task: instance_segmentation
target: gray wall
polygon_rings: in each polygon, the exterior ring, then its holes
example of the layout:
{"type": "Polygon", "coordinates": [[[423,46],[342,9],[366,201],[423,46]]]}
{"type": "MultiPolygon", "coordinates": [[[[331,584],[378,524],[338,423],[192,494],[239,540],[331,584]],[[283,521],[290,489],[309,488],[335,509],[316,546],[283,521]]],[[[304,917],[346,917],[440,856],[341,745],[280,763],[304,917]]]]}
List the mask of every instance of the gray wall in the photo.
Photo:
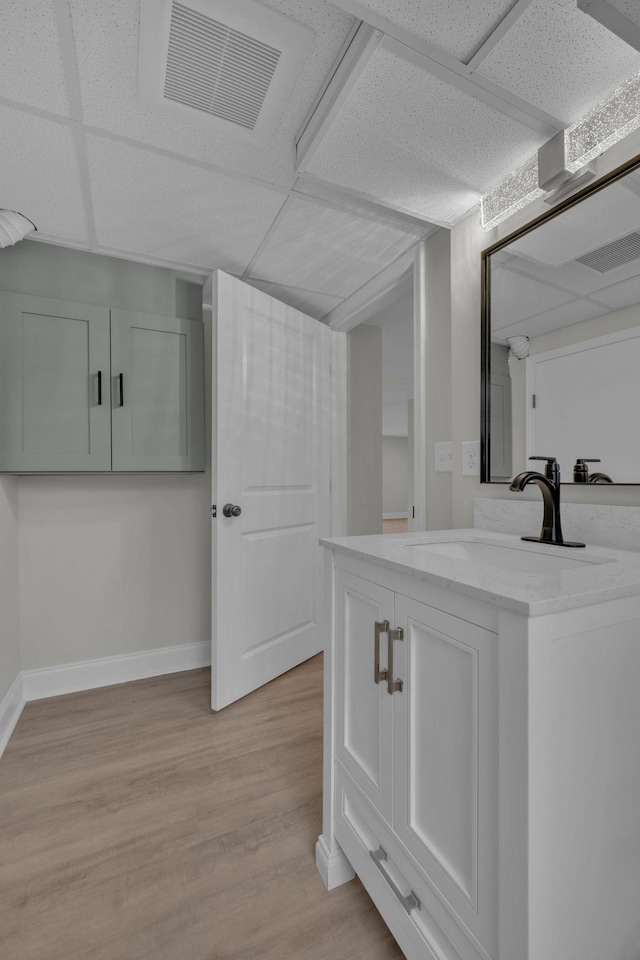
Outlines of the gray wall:
{"type": "Polygon", "coordinates": [[[373,534],[382,532],[383,499],[382,488],[382,342],[381,328],[364,324],[350,331],[347,337],[348,384],[347,397],[347,535],[373,534]]]}
{"type": "Polygon", "coordinates": [[[14,478],[0,477],[0,703],[20,671],[19,615],[18,526],[18,481],[14,478]]]}
{"type": "Polygon", "coordinates": [[[408,452],[409,442],[407,437],[389,436],[382,436],[383,498],[383,516],[390,514],[401,514],[406,517],[408,513],[408,496],[409,492],[408,483],[408,452]]]}
{"type": "MultiPolygon", "coordinates": [[[[14,481],[0,480],[10,495],[0,507],[0,572],[10,563],[11,543],[17,539],[15,509],[19,511],[21,669],[39,668],[168,646],[210,641],[210,469],[205,474],[153,476],[22,477],[14,481]]],[[[190,277],[164,269],[33,242],[26,242],[0,252],[0,289],[169,315],[201,316],[201,284],[190,277]]],[[[16,633],[16,616],[1,598],[3,639],[16,633]]],[[[205,316],[205,357],[210,356],[210,311],[205,316]]],[[[210,373],[208,369],[206,411],[210,410],[210,373]]]]}

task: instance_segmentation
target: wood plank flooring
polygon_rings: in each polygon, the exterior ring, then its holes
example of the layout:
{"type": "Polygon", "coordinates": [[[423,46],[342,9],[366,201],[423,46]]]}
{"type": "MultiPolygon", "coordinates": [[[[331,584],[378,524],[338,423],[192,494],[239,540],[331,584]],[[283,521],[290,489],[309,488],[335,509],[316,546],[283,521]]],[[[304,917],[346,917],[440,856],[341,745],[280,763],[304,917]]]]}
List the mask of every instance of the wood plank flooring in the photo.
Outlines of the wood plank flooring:
{"type": "Polygon", "coordinates": [[[0,956],[9,960],[323,960],[392,960],[403,956],[358,880],[327,893],[314,865],[314,844],[321,829],[322,659],[318,656],[216,715],[209,709],[209,671],[200,670],[28,703],[0,764],[0,956]]]}
{"type": "Polygon", "coordinates": [[[398,518],[396,519],[383,519],[383,534],[408,532],[408,518],[398,518]]]}

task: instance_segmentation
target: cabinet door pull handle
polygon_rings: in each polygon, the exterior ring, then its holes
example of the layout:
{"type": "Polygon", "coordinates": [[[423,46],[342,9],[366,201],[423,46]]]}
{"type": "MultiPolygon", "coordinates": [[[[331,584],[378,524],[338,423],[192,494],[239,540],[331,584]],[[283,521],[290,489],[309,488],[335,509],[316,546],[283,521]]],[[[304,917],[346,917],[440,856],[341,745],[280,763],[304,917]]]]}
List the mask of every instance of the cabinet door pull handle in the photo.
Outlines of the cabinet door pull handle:
{"type": "Polygon", "coordinates": [[[102,405],[102,371],[97,371],[97,405],[102,405]]]}
{"type": "Polygon", "coordinates": [[[387,680],[389,675],[388,670],[380,667],[380,637],[381,633],[386,633],[389,629],[389,620],[374,623],[375,633],[374,658],[374,680],[377,685],[383,680],[387,680]]]}
{"type": "Polygon", "coordinates": [[[388,693],[392,695],[396,692],[403,692],[403,680],[398,678],[394,679],[394,673],[393,644],[395,640],[404,640],[404,634],[403,627],[387,631],[388,641],[388,674],[387,685],[388,693]]]}
{"type": "Polygon", "coordinates": [[[120,399],[119,406],[122,407],[124,406],[124,396],[123,377],[123,373],[120,373],[118,378],[119,382],[119,397],[120,399]]]}
{"type": "Polygon", "coordinates": [[[377,850],[369,850],[370,856],[376,866],[388,884],[406,912],[410,914],[413,909],[421,910],[421,902],[412,889],[409,895],[404,896],[400,890],[383,867],[383,862],[387,860],[387,854],[383,847],[379,846],[377,850]]]}

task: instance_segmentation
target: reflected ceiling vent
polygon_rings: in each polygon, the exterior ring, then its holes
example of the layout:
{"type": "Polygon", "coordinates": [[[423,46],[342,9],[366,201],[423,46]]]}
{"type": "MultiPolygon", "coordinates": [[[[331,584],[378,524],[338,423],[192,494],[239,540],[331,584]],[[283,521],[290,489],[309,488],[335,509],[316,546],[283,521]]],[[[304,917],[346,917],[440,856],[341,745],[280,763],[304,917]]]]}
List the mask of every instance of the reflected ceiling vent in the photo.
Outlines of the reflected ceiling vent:
{"type": "Polygon", "coordinates": [[[628,235],[594,250],[583,256],[576,258],[576,261],[600,273],[604,273],[640,258],[640,232],[633,232],[628,235]]]}
{"type": "Polygon", "coordinates": [[[252,0],[189,0],[185,4],[169,0],[144,0],[141,24],[140,95],[142,100],[178,117],[263,142],[272,134],[313,35],[309,29],[252,0]]]}

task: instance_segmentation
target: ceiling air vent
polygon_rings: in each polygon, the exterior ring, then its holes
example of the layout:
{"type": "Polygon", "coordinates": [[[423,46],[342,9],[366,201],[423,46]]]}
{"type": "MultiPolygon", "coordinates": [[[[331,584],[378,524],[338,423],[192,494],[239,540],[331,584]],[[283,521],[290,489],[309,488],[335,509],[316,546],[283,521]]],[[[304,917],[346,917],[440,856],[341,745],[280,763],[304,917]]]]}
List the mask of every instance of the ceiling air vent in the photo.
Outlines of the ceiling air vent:
{"type": "Polygon", "coordinates": [[[172,10],[164,94],[167,98],[253,130],[266,96],[280,57],[281,51],[228,26],[174,2],[172,10]]]}
{"type": "Polygon", "coordinates": [[[602,274],[640,258],[640,232],[633,232],[628,235],[605,245],[580,257],[576,258],[576,261],[602,274]]]}
{"type": "Polygon", "coordinates": [[[312,35],[309,29],[252,0],[189,0],[185,4],[169,0],[144,0],[141,23],[140,95],[142,100],[185,120],[208,124],[221,132],[240,134],[264,142],[272,134],[300,68],[312,35]]]}

